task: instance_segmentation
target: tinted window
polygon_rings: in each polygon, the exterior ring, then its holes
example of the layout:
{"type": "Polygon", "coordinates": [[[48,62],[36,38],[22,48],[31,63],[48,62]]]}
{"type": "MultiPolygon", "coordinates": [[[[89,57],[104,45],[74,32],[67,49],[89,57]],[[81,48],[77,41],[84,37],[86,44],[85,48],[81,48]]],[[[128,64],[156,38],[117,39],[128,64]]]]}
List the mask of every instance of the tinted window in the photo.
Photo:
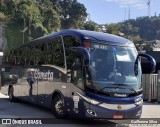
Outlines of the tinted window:
{"type": "Polygon", "coordinates": [[[64,43],[66,49],[67,48],[74,46],[80,46],[80,38],[68,35],[64,36],[63,35],[63,39],[64,43]]]}
{"type": "Polygon", "coordinates": [[[15,60],[12,54],[13,51],[9,50],[5,50],[4,52],[3,63],[5,65],[14,65],[15,64],[15,60]]]}
{"type": "Polygon", "coordinates": [[[42,52],[44,51],[42,46],[44,45],[41,44],[39,44],[35,46],[33,50],[34,54],[34,64],[36,65],[40,65],[45,63],[43,57],[44,59],[43,54],[42,52]]]}
{"type": "Polygon", "coordinates": [[[80,46],[80,38],[69,35],[65,35],[64,37],[63,35],[63,39],[65,48],[66,57],[67,65],[67,69],[70,70],[72,65],[74,61],[75,56],[76,57],[74,52],[71,51],[70,47],[80,46]]]}
{"type": "Polygon", "coordinates": [[[56,37],[51,39],[50,39],[48,43],[46,44],[48,45],[45,45],[46,50],[43,51],[46,53],[43,53],[45,64],[50,64],[55,65],[60,67],[64,67],[62,68],[66,67],[64,65],[64,54],[63,45],[61,37],[56,37]]]}
{"type": "Polygon", "coordinates": [[[32,53],[31,52],[33,48],[34,47],[25,46],[27,47],[23,47],[22,50],[22,59],[20,60],[24,61],[24,65],[30,65],[31,64],[31,60],[32,62],[34,58],[33,57],[32,53]]]}

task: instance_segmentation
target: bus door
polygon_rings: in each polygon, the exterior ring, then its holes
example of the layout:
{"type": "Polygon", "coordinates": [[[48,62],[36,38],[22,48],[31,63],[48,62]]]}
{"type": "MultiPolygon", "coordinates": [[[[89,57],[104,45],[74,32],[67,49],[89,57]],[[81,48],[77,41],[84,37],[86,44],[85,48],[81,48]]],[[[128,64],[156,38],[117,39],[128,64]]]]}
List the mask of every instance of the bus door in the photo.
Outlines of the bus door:
{"type": "Polygon", "coordinates": [[[79,107],[81,107],[81,104],[79,96],[77,96],[77,92],[81,92],[80,93],[83,91],[84,87],[83,71],[83,59],[82,55],[76,52],[72,51],[71,53],[70,51],[70,61],[68,58],[67,65],[68,68],[67,69],[69,73],[69,69],[71,73],[70,89],[71,90],[67,93],[71,94],[69,95],[71,100],[70,103],[70,110],[72,110],[75,114],[79,114],[80,112],[79,107]],[[69,66],[69,60],[71,64],[69,66]],[[70,69],[69,68],[70,66],[70,69]]]}

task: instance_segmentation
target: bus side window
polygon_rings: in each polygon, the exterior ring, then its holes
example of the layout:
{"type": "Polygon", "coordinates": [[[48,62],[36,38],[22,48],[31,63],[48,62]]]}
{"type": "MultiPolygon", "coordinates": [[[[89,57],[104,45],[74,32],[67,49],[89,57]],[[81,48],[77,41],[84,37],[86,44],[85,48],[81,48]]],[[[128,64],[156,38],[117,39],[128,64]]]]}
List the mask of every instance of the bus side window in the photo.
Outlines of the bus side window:
{"type": "Polygon", "coordinates": [[[21,66],[25,65],[24,58],[23,54],[22,56],[23,49],[24,48],[16,50],[15,56],[17,57],[17,63],[15,63],[19,66],[21,66]]]}
{"type": "Polygon", "coordinates": [[[15,64],[15,58],[14,60],[12,54],[13,50],[5,50],[3,60],[3,64],[6,65],[11,65],[15,64]]]}
{"type": "Polygon", "coordinates": [[[31,52],[32,47],[27,46],[23,48],[22,49],[22,55],[20,55],[24,58],[22,60],[24,61],[24,65],[30,65],[30,61],[32,57],[31,52]]]}
{"type": "Polygon", "coordinates": [[[65,48],[69,48],[75,46],[80,46],[80,38],[69,35],[65,35],[64,37],[63,35],[63,39],[65,48]]]}
{"type": "Polygon", "coordinates": [[[53,58],[54,65],[64,68],[65,67],[64,60],[64,54],[63,43],[61,39],[61,37],[56,37],[53,42],[52,44],[53,48],[53,54],[52,58],[53,58]]]}
{"type": "Polygon", "coordinates": [[[34,47],[32,46],[27,46],[26,49],[26,57],[27,65],[34,65],[34,47]]]}
{"type": "Polygon", "coordinates": [[[6,64],[7,65],[9,57],[10,51],[9,50],[5,50],[4,52],[4,56],[2,57],[3,59],[3,64],[6,64]]]}
{"type": "Polygon", "coordinates": [[[65,49],[66,58],[67,68],[68,71],[71,70],[72,64],[73,64],[74,56],[75,53],[70,50],[70,47],[80,46],[80,38],[73,36],[69,35],[65,35],[64,37],[63,35],[63,38],[65,49]]]}
{"type": "Polygon", "coordinates": [[[62,40],[60,36],[52,38],[51,38],[47,44],[46,48],[47,48],[43,56],[44,56],[44,58],[45,64],[49,64],[58,66],[64,68],[65,66],[64,57],[64,53],[62,40]]]}
{"type": "Polygon", "coordinates": [[[9,58],[9,63],[12,65],[16,65],[16,51],[15,50],[11,50],[9,58]]]}
{"type": "Polygon", "coordinates": [[[44,62],[42,53],[43,51],[43,45],[42,44],[38,44],[37,46],[36,44],[33,50],[34,54],[34,65],[40,65],[44,63],[42,62],[44,62]]]}

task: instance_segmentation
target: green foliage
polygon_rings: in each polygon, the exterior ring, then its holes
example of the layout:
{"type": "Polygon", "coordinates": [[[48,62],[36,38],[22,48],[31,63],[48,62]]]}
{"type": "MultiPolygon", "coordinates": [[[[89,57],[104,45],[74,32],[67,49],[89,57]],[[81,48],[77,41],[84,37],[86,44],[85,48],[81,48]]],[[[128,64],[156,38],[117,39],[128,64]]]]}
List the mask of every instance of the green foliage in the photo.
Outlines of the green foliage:
{"type": "Polygon", "coordinates": [[[60,11],[61,23],[62,26],[61,27],[62,29],[75,28],[83,28],[84,22],[87,16],[86,9],[84,5],[77,2],[77,0],[62,0],[64,1],[60,1],[60,5],[62,9],[61,13],[60,11]]]}
{"type": "Polygon", "coordinates": [[[119,24],[108,24],[110,25],[106,25],[107,31],[107,33],[113,34],[117,35],[119,32],[119,24]]]}
{"type": "Polygon", "coordinates": [[[98,26],[97,28],[98,24],[93,21],[89,21],[84,24],[84,29],[94,31],[98,31],[98,26]]]}
{"type": "Polygon", "coordinates": [[[53,33],[51,32],[58,31],[60,28],[61,24],[60,23],[60,19],[56,11],[52,9],[47,9],[49,10],[45,10],[43,13],[43,15],[44,23],[43,21],[44,28],[45,26],[48,31],[48,33],[53,33]]]}
{"type": "Polygon", "coordinates": [[[23,41],[22,34],[20,31],[21,30],[21,26],[18,24],[14,25],[9,25],[6,29],[6,31],[7,35],[6,33],[7,43],[9,48],[14,48],[21,45],[23,41]]]}
{"type": "Polygon", "coordinates": [[[154,16],[150,18],[148,17],[140,17],[135,20],[130,20],[120,23],[121,27],[120,26],[120,31],[126,34],[127,35],[138,35],[143,39],[149,40],[153,40],[157,39],[157,31],[160,30],[160,16],[154,16]]]}
{"type": "Polygon", "coordinates": [[[0,22],[3,21],[1,22],[5,22],[7,18],[4,14],[5,13],[1,13],[0,11],[0,22]]]}
{"type": "Polygon", "coordinates": [[[27,42],[31,40],[50,33],[58,31],[61,29],[72,28],[79,28],[79,29],[83,28],[87,15],[85,6],[84,5],[77,2],[77,0],[0,0],[0,7],[1,5],[0,12],[0,20],[2,20],[6,22],[7,28],[6,33],[7,35],[8,47],[14,47],[18,46],[24,42],[27,42]],[[23,32],[24,34],[24,39],[23,36],[23,32]]]}

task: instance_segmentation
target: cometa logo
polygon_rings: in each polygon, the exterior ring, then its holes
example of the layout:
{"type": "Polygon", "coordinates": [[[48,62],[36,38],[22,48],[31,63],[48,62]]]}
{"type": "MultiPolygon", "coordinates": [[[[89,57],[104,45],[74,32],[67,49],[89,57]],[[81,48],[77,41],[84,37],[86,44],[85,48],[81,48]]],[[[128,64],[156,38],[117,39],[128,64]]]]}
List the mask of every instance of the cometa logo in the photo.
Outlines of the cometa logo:
{"type": "Polygon", "coordinates": [[[127,97],[127,95],[125,94],[119,94],[115,93],[114,96],[117,97],[127,97]]]}
{"type": "Polygon", "coordinates": [[[51,73],[49,69],[48,72],[42,72],[38,69],[36,69],[34,75],[35,79],[40,79],[49,80],[53,80],[53,77],[54,73],[52,71],[51,73]]]}

